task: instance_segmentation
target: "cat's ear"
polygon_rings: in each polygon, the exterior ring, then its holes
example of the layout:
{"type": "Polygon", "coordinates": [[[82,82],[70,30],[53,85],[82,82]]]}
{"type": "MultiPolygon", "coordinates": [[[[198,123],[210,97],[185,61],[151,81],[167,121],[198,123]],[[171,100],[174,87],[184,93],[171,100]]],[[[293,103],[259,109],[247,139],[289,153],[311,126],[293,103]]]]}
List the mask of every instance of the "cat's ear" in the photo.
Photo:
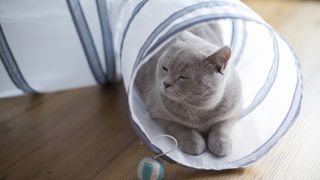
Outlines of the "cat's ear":
{"type": "Polygon", "coordinates": [[[225,46],[223,47],[213,54],[207,57],[205,60],[206,61],[210,64],[213,65],[214,69],[218,72],[222,74],[223,70],[227,67],[231,54],[231,48],[229,46],[225,46]]]}

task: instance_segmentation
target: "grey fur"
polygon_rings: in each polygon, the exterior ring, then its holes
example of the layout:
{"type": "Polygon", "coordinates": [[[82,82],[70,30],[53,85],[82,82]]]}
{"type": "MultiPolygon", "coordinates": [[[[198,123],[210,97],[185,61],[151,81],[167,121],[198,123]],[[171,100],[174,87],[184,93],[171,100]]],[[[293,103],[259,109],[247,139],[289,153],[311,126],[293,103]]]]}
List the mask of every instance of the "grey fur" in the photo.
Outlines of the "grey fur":
{"type": "Polygon", "coordinates": [[[198,26],[191,30],[183,32],[173,39],[167,44],[143,66],[137,75],[136,81],[137,89],[146,107],[152,118],[158,122],[167,132],[175,137],[178,141],[179,148],[184,152],[193,155],[198,155],[202,153],[206,150],[206,143],[210,152],[218,156],[224,156],[230,153],[232,144],[230,136],[231,129],[235,121],[239,119],[242,108],[241,85],[237,73],[230,63],[228,63],[231,53],[230,47],[222,47],[222,42],[216,34],[214,39],[208,40],[208,33],[203,33],[205,28],[198,26]]]}

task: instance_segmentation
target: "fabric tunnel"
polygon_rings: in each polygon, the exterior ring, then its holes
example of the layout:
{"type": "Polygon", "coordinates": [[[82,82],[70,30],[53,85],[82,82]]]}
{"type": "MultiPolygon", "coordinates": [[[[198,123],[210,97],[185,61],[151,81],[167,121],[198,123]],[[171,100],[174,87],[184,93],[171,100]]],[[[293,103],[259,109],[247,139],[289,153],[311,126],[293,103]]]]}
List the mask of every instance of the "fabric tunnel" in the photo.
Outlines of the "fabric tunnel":
{"type": "Polygon", "coordinates": [[[150,117],[135,89],[135,83],[136,75],[144,64],[171,39],[180,32],[207,22],[221,22],[223,29],[224,43],[232,48],[231,62],[236,68],[241,79],[244,103],[242,118],[235,125],[232,133],[233,149],[230,155],[220,158],[206,152],[198,156],[193,156],[183,153],[178,149],[166,155],[165,159],[186,166],[199,169],[212,169],[217,170],[244,167],[256,161],[269,151],[292,125],[300,111],[302,95],[302,77],[300,67],[297,59],[287,42],[269,25],[256,13],[239,0],[156,0],[106,1],[102,0],[90,1],[81,0],[35,1],[31,3],[20,0],[7,0],[0,9],[0,86],[0,97],[14,96],[25,93],[41,93],[105,83],[118,80],[122,78],[128,95],[130,113],[129,118],[133,127],[143,143],[156,154],[170,150],[174,145],[169,139],[151,139],[160,134],[166,134],[150,117]]]}

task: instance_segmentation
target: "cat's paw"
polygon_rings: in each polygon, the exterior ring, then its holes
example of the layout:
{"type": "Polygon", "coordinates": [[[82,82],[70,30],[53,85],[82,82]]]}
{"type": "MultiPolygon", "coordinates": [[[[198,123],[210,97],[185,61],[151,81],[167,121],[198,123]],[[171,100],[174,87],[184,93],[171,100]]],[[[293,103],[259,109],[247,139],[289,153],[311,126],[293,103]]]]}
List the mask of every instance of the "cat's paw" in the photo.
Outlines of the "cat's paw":
{"type": "Polygon", "coordinates": [[[187,140],[186,140],[178,142],[179,144],[179,148],[184,152],[191,155],[199,155],[203,153],[205,151],[206,147],[205,141],[202,139],[195,140],[189,139],[187,140]]]}
{"type": "Polygon", "coordinates": [[[212,133],[208,140],[208,147],[209,151],[216,155],[217,156],[222,157],[227,155],[231,152],[232,146],[232,142],[230,138],[226,135],[224,134],[220,134],[214,135],[212,133]]]}

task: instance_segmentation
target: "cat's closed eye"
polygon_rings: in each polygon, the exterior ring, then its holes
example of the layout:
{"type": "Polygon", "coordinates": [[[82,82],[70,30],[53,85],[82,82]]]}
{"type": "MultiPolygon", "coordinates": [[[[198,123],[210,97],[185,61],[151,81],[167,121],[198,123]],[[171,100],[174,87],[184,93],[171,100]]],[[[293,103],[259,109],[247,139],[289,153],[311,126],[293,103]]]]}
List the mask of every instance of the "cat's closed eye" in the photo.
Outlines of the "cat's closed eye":
{"type": "Polygon", "coordinates": [[[221,66],[217,66],[216,69],[216,71],[222,75],[223,75],[222,68],[221,66]]]}
{"type": "Polygon", "coordinates": [[[181,80],[185,80],[189,79],[189,77],[183,76],[179,76],[178,79],[181,80]]]}
{"type": "Polygon", "coordinates": [[[166,72],[168,72],[168,69],[166,67],[162,66],[162,69],[166,72]]]}

